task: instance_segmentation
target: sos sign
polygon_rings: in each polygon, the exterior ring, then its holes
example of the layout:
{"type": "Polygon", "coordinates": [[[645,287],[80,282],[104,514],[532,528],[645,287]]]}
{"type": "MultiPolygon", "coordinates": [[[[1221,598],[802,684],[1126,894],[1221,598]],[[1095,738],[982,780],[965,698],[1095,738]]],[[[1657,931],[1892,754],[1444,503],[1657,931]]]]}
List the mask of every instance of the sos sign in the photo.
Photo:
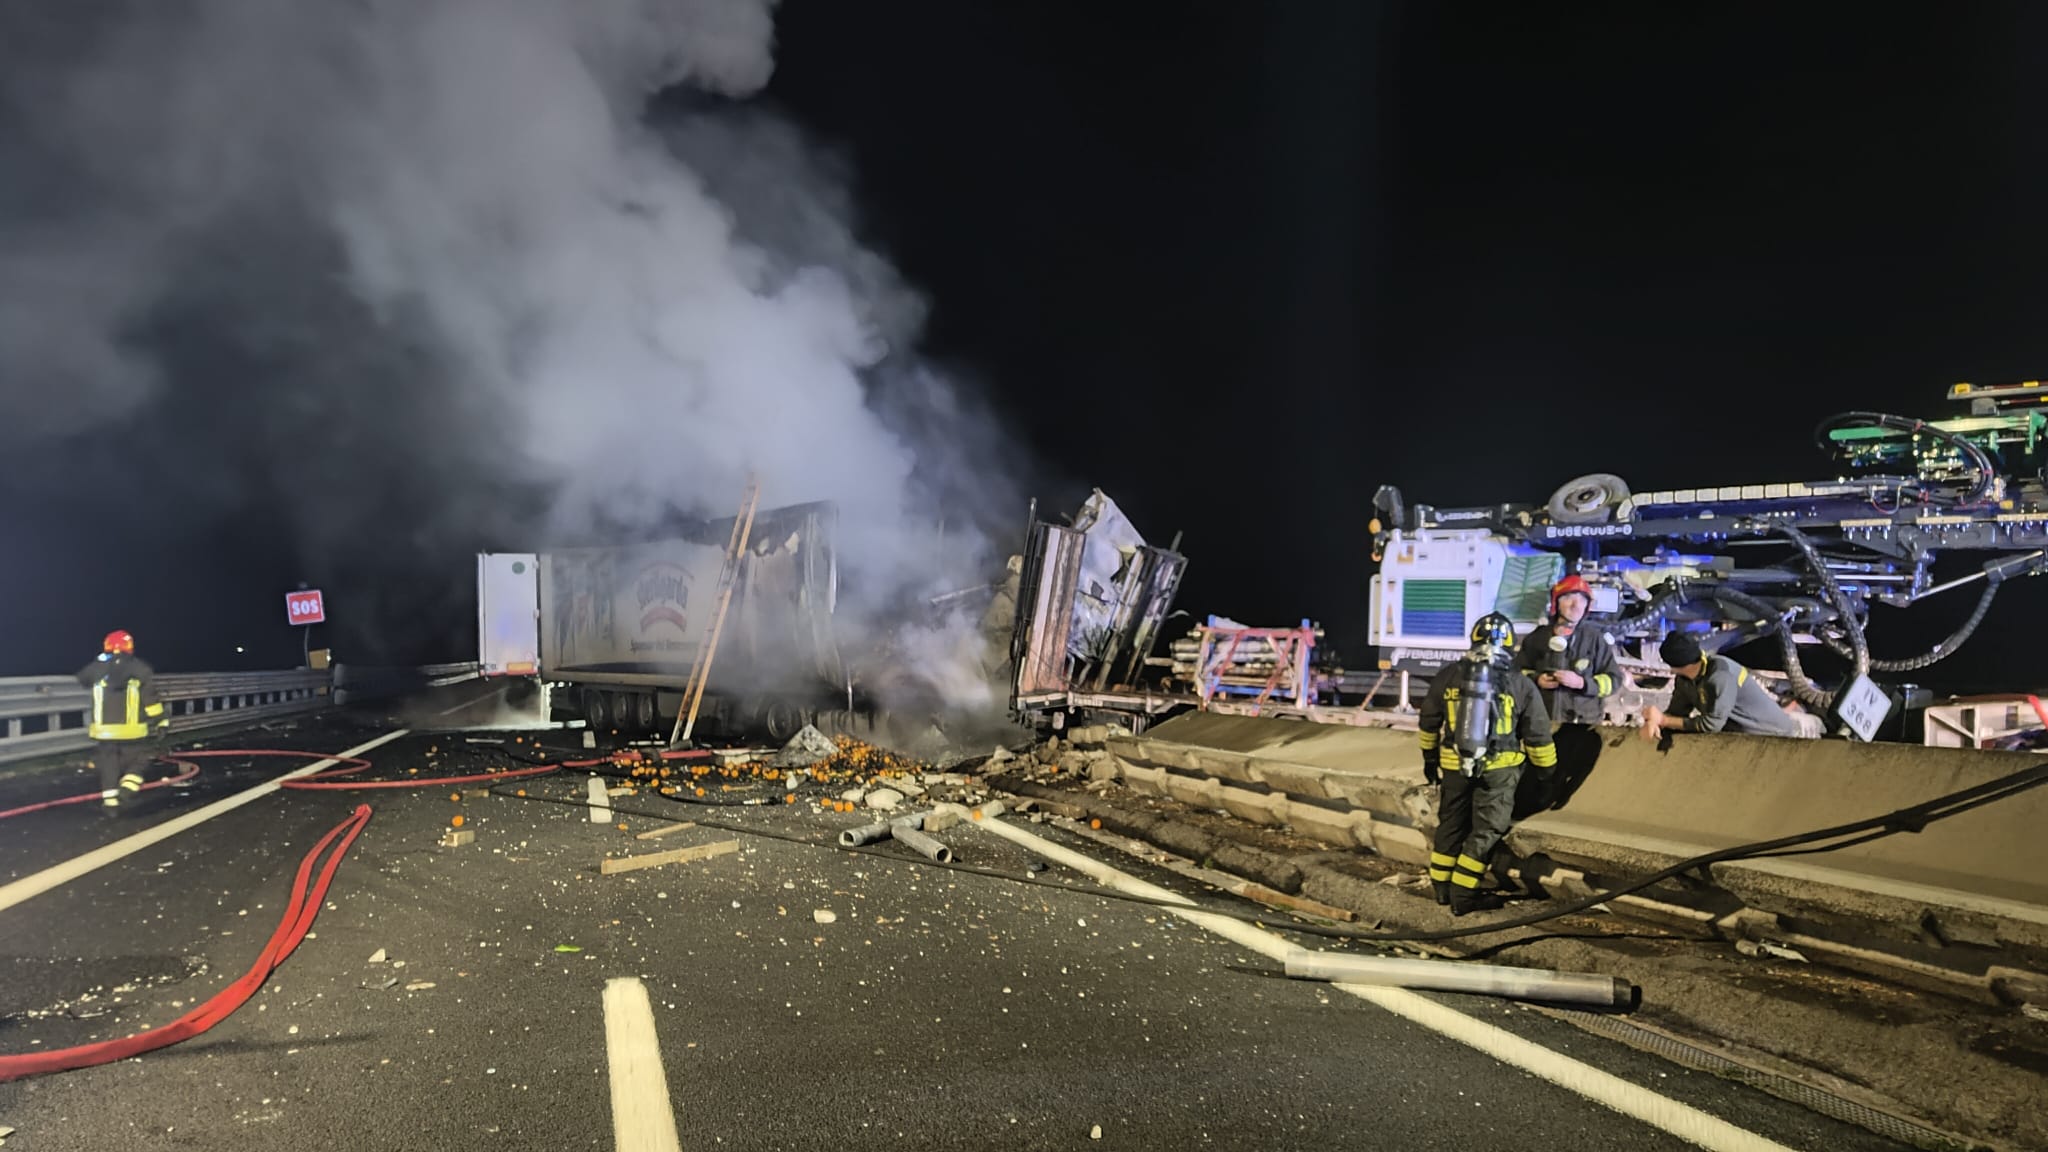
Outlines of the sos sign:
{"type": "Polygon", "coordinates": [[[286,597],[288,620],[291,625],[309,625],[325,622],[324,601],[320,590],[305,590],[288,593],[286,597]]]}

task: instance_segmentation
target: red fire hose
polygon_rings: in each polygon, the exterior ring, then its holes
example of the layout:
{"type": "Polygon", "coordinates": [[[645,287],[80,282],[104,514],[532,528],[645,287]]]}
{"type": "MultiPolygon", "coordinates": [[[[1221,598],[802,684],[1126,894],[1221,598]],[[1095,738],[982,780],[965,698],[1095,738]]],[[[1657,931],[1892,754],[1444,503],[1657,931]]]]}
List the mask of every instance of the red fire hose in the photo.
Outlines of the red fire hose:
{"type": "Polygon", "coordinates": [[[0,1057],[0,1082],[112,1063],[174,1044],[205,1032],[245,1004],[300,943],[313,924],[341,860],[371,818],[371,808],[360,804],[349,818],[328,832],[303,858],[294,880],[290,900],[278,927],[252,967],[244,975],[191,1012],[166,1025],[124,1038],[59,1050],[0,1057]],[[333,848],[314,878],[315,863],[333,848]]]}
{"type": "MultiPolygon", "coordinates": [[[[58,799],[41,802],[0,811],[0,819],[23,815],[56,807],[89,802],[102,797],[100,790],[58,799]]],[[[198,772],[199,766],[185,757],[199,753],[190,753],[175,757],[166,757],[170,763],[176,764],[183,770],[177,774],[144,784],[141,789],[146,790],[178,784],[192,779],[198,772]]]]}
{"type": "MultiPolygon", "coordinates": [[[[290,955],[311,928],[340,863],[371,817],[371,808],[360,804],[349,819],[328,832],[301,861],[283,919],[253,966],[243,976],[191,1012],[166,1025],[133,1036],[56,1051],[0,1056],[0,1083],[26,1077],[112,1063],[184,1041],[205,1032],[244,1005],[290,955]],[[314,870],[324,853],[326,857],[315,878],[314,870]]],[[[143,785],[148,789],[184,782],[198,773],[197,758],[280,756],[337,761],[336,767],[283,783],[280,787],[305,790],[339,790],[428,787],[522,778],[628,760],[619,756],[558,762],[485,773],[396,780],[362,781],[346,779],[372,766],[366,759],[279,748],[187,751],[170,760],[182,769],[177,775],[143,785]]],[[[98,791],[0,811],[0,819],[91,800],[102,795],[98,791]]],[[[662,760],[701,758],[710,754],[699,751],[662,752],[655,757],[662,760]]]]}

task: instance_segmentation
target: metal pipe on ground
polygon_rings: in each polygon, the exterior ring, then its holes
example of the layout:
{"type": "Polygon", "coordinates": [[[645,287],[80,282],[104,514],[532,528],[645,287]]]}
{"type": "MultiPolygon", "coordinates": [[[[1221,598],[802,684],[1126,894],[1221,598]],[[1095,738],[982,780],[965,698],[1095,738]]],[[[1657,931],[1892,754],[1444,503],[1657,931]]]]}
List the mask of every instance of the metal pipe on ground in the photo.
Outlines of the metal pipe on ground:
{"type": "Polygon", "coordinates": [[[1640,1004],[1640,989],[1630,982],[1616,977],[1439,960],[1347,955],[1300,950],[1288,955],[1284,967],[1288,977],[1344,983],[1433,989],[1584,1006],[1606,1010],[1631,1010],[1640,1004]]]}
{"type": "Polygon", "coordinates": [[[842,831],[839,838],[840,846],[848,848],[857,848],[892,838],[935,862],[944,864],[953,862],[953,854],[948,846],[921,831],[930,814],[914,814],[842,831]]]}
{"type": "Polygon", "coordinates": [[[892,837],[892,825],[886,821],[841,831],[839,838],[840,846],[848,848],[862,847],[892,837]]]}
{"type": "Polygon", "coordinates": [[[893,837],[899,842],[937,863],[944,864],[951,863],[953,858],[950,848],[941,842],[912,827],[907,821],[891,825],[893,837]]]}

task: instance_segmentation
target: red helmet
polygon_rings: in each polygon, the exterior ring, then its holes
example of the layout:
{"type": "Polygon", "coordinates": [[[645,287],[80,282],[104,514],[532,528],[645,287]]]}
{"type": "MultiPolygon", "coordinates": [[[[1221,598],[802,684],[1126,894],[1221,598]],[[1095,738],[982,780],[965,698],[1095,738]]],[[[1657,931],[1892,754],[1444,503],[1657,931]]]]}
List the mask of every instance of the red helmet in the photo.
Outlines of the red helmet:
{"type": "Polygon", "coordinates": [[[107,634],[103,641],[103,651],[107,653],[133,653],[135,645],[133,636],[124,630],[117,630],[107,634]]]}
{"type": "Polygon", "coordinates": [[[1576,593],[1586,598],[1588,608],[1592,607],[1592,589],[1582,576],[1575,573],[1566,576],[1555,585],[1550,592],[1548,610],[1549,615],[1555,616],[1559,599],[1565,595],[1576,593]]]}

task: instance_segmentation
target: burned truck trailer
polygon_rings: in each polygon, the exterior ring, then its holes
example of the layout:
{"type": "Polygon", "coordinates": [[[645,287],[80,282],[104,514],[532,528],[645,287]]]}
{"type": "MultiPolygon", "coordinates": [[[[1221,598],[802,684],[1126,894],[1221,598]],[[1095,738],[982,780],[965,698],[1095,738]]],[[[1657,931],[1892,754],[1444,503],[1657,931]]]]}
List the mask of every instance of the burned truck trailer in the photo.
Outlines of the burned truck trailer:
{"type": "Polygon", "coordinates": [[[723,577],[731,561],[731,594],[706,681],[699,725],[763,731],[784,739],[825,711],[851,708],[849,678],[832,625],[838,578],[833,541],[838,512],[831,503],[811,503],[759,511],[736,560],[728,551],[736,536],[733,517],[691,526],[666,539],[529,553],[485,553],[478,556],[479,670],[484,677],[524,677],[539,681],[554,717],[583,720],[595,729],[667,733],[684,703],[684,692],[714,630],[723,577]]]}

